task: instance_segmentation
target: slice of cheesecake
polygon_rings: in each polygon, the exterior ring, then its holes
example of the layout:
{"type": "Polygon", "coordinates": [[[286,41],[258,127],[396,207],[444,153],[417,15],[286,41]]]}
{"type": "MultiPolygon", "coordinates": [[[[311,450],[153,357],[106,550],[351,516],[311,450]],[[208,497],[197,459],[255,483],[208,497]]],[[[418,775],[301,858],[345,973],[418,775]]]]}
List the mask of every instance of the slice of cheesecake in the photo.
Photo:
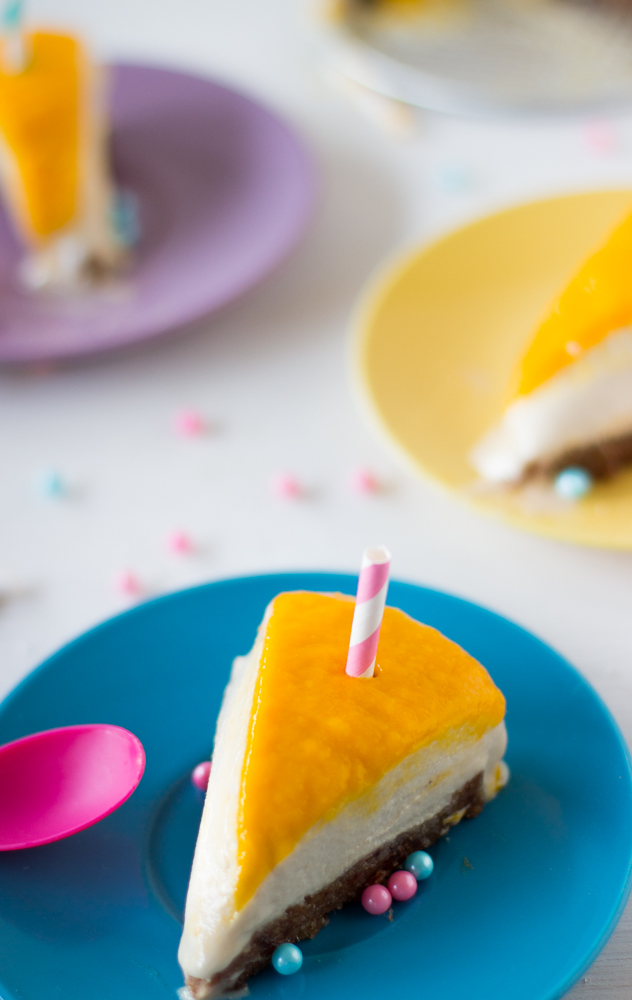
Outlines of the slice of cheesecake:
{"type": "Polygon", "coordinates": [[[465,816],[475,816],[506,781],[504,699],[484,668],[459,646],[395,608],[385,608],[374,678],[351,678],[344,672],[355,602],[343,596],[294,591],[277,596],[268,607],[251,653],[235,661],[217,724],[212,770],[192,869],[179,957],[189,994],[199,1000],[242,987],[250,976],[265,966],[277,944],[314,936],[327,922],[327,913],[360,895],[366,886],[389,876],[412,851],[427,847],[465,816]]]}
{"type": "Polygon", "coordinates": [[[632,215],[628,216],[611,234],[604,244],[582,265],[536,329],[516,367],[508,392],[507,405],[498,423],[488,431],[471,453],[471,462],[483,479],[498,483],[516,482],[538,472],[553,473],[567,466],[582,465],[597,478],[608,476],[632,458],[632,243],[632,215]]]}
{"type": "Polygon", "coordinates": [[[22,36],[24,65],[18,68],[2,61],[0,76],[0,180],[5,203],[28,253],[21,273],[28,287],[67,289],[95,282],[119,267],[126,254],[113,226],[113,188],[110,178],[103,79],[79,41],[69,36],[38,31],[22,36]]]}

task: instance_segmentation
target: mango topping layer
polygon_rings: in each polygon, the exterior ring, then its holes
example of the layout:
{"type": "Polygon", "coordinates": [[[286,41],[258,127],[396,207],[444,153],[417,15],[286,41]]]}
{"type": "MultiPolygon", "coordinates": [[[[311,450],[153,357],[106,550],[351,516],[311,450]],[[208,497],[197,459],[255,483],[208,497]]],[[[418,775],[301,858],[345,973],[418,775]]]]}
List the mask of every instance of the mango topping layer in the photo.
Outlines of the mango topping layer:
{"type": "Polygon", "coordinates": [[[512,397],[527,394],[568,365],[584,351],[600,342],[612,331],[632,323],[632,215],[629,215],[614,231],[603,246],[587,260],[552,306],[549,313],[541,324],[515,372],[512,387],[512,397]]]}
{"type": "Polygon", "coordinates": [[[35,236],[44,237],[66,225],[74,216],[77,199],[79,131],[79,61],[81,53],[78,43],[70,37],[45,33],[34,33],[30,38],[30,60],[25,71],[14,75],[0,74],[0,130],[13,155],[22,184],[28,225],[35,236]]]}
{"type": "Polygon", "coordinates": [[[236,909],[242,908],[268,873],[291,852],[302,837],[318,820],[330,820],[347,804],[368,792],[385,773],[415,751],[464,727],[473,735],[481,735],[504,719],[505,700],[483,667],[461,648],[430,627],[421,625],[399,610],[386,607],[377,654],[378,673],[371,679],[351,678],[344,673],[354,608],[352,599],[300,591],[277,596],[267,627],[254,696],[241,787],[241,801],[238,824],[240,874],[236,894],[236,909]]]}

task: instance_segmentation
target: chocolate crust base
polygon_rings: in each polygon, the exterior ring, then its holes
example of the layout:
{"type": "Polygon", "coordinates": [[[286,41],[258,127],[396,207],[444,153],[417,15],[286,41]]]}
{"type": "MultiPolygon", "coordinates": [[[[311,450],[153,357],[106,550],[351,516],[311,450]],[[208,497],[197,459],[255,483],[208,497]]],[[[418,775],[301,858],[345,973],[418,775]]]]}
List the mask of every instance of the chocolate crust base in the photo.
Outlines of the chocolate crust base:
{"type": "Polygon", "coordinates": [[[411,852],[428,848],[464,817],[471,818],[479,814],[484,806],[482,773],[479,773],[454,793],[446,807],[427,821],[405,832],[358,861],[337,879],[313,895],[307,896],[301,904],[291,906],[279,917],[260,928],[252,937],[246,948],[225,968],[214,975],[210,981],[189,976],[185,977],[186,986],[195,1000],[243,988],[250,977],[267,966],[276,947],[285,942],[294,942],[313,937],[329,922],[328,914],[348,902],[358,899],[367,885],[383,882],[398,868],[411,852]]]}
{"type": "Polygon", "coordinates": [[[554,476],[566,468],[577,467],[585,469],[596,480],[604,480],[612,477],[622,468],[632,463],[632,433],[627,434],[569,450],[559,457],[547,462],[534,462],[525,469],[524,479],[529,479],[539,475],[554,476]]]}

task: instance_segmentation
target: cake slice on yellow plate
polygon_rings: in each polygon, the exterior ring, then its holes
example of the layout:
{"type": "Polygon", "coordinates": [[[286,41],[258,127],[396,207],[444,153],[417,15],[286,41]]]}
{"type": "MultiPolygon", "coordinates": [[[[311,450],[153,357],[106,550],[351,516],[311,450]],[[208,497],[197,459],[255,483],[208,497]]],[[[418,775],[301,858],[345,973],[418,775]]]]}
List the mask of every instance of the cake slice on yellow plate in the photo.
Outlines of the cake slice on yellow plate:
{"type": "Polygon", "coordinates": [[[367,885],[386,879],[411,852],[427,847],[464,817],[475,816],[505,782],[505,700],[483,667],[459,646],[395,608],[384,609],[374,678],[354,678],[345,673],[354,606],[352,598],[309,592],[279,594],[268,607],[251,653],[235,661],[217,724],[213,762],[187,897],[184,929],[179,954],[189,996],[208,998],[242,987],[249,976],[266,966],[276,946],[314,936],[327,921],[327,913],[360,895],[367,885]]]}
{"type": "Polygon", "coordinates": [[[107,128],[102,74],[92,63],[82,44],[73,37],[41,31],[24,33],[18,23],[10,30],[6,28],[6,14],[0,65],[0,181],[5,203],[20,237],[28,251],[21,274],[28,287],[67,289],[97,281],[119,267],[126,254],[112,224],[113,188],[110,177],[107,143],[107,128]]]}
{"type": "Polygon", "coordinates": [[[632,215],[627,216],[606,241],[583,265],[547,312],[516,368],[508,394],[508,403],[500,420],[474,448],[470,459],[482,478],[493,483],[516,483],[536,473],[550,474],[577,465],[598,479],[611,475],[632,458],[632,215]]]}

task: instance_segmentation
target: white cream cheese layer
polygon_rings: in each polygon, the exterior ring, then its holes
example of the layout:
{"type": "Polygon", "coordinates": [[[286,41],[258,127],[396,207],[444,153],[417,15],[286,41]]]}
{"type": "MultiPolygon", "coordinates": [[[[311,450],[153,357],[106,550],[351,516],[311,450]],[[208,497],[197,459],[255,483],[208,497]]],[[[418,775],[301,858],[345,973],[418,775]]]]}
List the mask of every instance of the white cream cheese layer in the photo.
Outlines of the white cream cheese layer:
{"type": "Polygon", "coordinates": [[[632,329],[626,328],[614,331],[600,343],[586,351],[572,363],[527,395],[518,399],[507,408],[501,421],[486,434],[470,453],[470,461],[483,480],[495,483],[505,483],[519,480],[529,463],[550,460],[573,448],[596,443],[632,431],[632,329]]]}
{"type": "MultiPolygon", "coordinates": [[[[504,721],[477,740],[465,731],[452,733],[449,741],[436,742],[408,756],[381,779],[371,792],[346,806],[333,820],[313,826],[292,852],[269,873],[242,911],[235,912],[234,900],[239,872],[237,860],[237,823],[240,785],[250,714],[268,612],[251,655],[236,660],[219,719],[213,765],[189,886],[179,960],[185,974],[207,981],[231,962],[247,944],[253,932],[336,879],[354,863],[402,833],[426,821],[447,806],[454,792],[482,771],[486,798],[492,798],[507,779],[507,768],[501,763],[507,742],[504,721]]],[[[462,812],[451,817],[452,824],[462,819],[462,812]]]]}

